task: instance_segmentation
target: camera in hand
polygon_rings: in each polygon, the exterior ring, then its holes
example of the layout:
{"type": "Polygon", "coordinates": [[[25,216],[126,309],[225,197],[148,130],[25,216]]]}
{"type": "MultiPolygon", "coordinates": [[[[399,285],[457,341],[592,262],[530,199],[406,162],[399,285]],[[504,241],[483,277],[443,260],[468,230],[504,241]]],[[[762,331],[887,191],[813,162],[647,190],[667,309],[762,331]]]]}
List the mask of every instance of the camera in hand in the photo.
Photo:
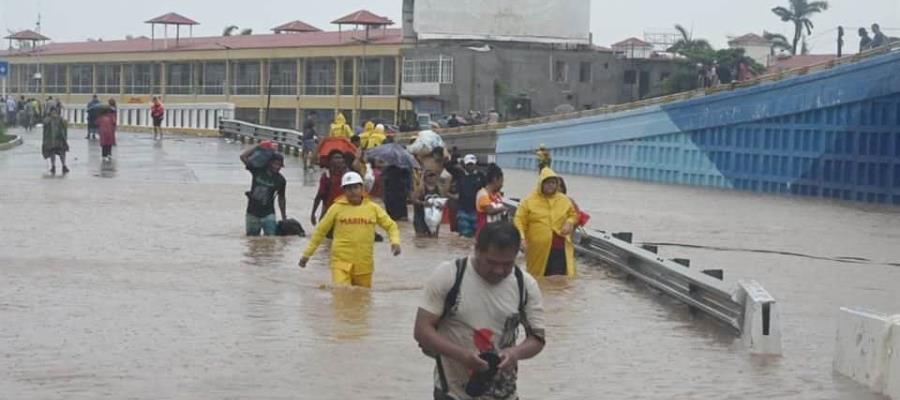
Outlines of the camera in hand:
{"type": "Polygon", "coordinates": [[[466,385],[465,390],[468,395],[474,397],[482,396],[489,389],[491,382],[498,371],[498,366],[501,361],[500,357],[495,351],[481,352],[478,356],[483,360],[488,363],[489,367],[487,370],[474,372],[466,385]]]}

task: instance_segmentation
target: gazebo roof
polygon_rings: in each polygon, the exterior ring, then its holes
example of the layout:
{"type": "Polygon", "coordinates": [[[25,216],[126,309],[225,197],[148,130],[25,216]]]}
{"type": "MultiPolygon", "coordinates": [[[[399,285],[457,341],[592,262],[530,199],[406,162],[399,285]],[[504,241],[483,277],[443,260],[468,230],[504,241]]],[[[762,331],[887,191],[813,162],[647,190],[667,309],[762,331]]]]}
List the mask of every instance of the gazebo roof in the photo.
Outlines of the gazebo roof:
{"type": "Polygon", "coordinates": [[[152,19],[145,22],[146,23],[156,24],[177,25],[198,25],[198,22],[173,12],[171,12],[166,14],[152,19]]]}
{"type": "Polygon", "coordinates": [[[381,26],[388,25],[394,25],[393,21],[385,17],[379,16],[367,10],[360,10],[331,22],[332,24],[367,25],[381,26]]]}
{"type": "Polygon", "coordinates": [[[24,30],[3,38],[8,39],[23,41],[47,41],[51,39],[34,31],[30,30],[24,30]]]}
{"type": "Polygon", "coordinates": [[[271,29],[272,31],[276,32],[319,32],[322,30],[299,20],[294,20],[296,21],[289,22],[271,29]]]}

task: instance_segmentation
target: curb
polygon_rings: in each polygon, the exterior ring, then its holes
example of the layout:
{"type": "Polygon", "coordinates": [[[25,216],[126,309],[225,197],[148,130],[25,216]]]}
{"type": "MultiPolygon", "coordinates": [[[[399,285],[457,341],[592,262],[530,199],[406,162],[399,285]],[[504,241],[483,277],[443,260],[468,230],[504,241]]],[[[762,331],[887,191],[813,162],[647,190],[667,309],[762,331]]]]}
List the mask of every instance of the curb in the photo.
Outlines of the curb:
{"type": "Polygon", "coordinates": [[[23,144],[23,141],[21,136],[13,135],[11,135],[14,139],[6,143],[4,143],[0,144],[0,151],[10,150],[11,149],[23,144]]]}

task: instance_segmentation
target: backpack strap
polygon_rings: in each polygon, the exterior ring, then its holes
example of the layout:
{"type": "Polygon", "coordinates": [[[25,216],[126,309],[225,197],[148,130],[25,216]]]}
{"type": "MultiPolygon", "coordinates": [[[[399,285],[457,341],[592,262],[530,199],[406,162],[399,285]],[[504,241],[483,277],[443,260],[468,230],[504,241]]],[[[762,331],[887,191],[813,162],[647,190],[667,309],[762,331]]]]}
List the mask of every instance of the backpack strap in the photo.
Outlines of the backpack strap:
{"type": "MultiPolygon", "coordinates": [[[[459,295],[461,283],[465,273],[468,258],[464,257],[456,260],[456,271],[454,283],[445,298],[444,307],[439,320],[443,320],[448,316],[455,305],[459,295]]],[[[437,370],[440,383],[440,391],[445,395],[449,393],[449,386],[447,380],[445,371],[442,364],[441,356],[437,353],[435,356],[437,370]]]]}

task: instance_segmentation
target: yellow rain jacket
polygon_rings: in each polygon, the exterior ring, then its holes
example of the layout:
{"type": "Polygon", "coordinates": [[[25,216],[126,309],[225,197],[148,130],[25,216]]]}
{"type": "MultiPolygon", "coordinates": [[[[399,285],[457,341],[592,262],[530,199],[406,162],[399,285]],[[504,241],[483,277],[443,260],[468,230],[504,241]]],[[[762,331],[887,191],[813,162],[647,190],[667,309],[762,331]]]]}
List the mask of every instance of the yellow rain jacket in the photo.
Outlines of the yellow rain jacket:
{"type": "Polygon", "coordinates": [[[375,126],[373,122],[370,121],[365,124],[363,132],[359,134],[360,140],[360,147],[365,150],[371,147],[369,143],[373,135],[375,130],[375,126]]]}
{"type": "MultiPolygon", "coordinates": [[[[528,272],[536,277],[545,275],[546,266],[550,253],[554,233],[561,236],[560,232],[566,222],[570,222],[574,227],[578,217],[572,202],[567,196],[559,192],[551,196],[545,196],[542,192],[541,185],[544,180],[558,176],[552,169],[546,168],[541,171],[540,179],[536,190],[522,201],[516,212],[515,223],[526,243],[526,260],[528,272]]],[[[567,264],[566,276],[574,276],[575,270],[574,247],[571,234],[565,237],[565,249],[567,264]]]]}
{"type": "Polygon", "coordinates": [[[383,125],[382,127],[376,126],[369,140],[367,149],[377,147],[383,144],[386,139],[386,136],[383,125]]]}
{"type": "Polygon", "coordinates": [[[342,113],[338,113],[334,121],[331,125],[330,133],[329,137],[345,137],[349,139],[353,134],[352,129],[346,124],[346,120],[342,113]]]}
{"type": "Polygon", "coordinates": [[[304,257],[311,257],[327,234],[334,229],[331,251],[331,260],[332,268],[352,268],[355,274],[371,273],[375,270],[373,253],[374,249],[375,225],[379,225],[388,233],[391,244],[400,244],[400,233],[397,225],[382,208],[367,198],[358,206],[351,205],[345,196],[339,196],[328,210],[318,225],[308,245],[303,254],[304,257]]]}

